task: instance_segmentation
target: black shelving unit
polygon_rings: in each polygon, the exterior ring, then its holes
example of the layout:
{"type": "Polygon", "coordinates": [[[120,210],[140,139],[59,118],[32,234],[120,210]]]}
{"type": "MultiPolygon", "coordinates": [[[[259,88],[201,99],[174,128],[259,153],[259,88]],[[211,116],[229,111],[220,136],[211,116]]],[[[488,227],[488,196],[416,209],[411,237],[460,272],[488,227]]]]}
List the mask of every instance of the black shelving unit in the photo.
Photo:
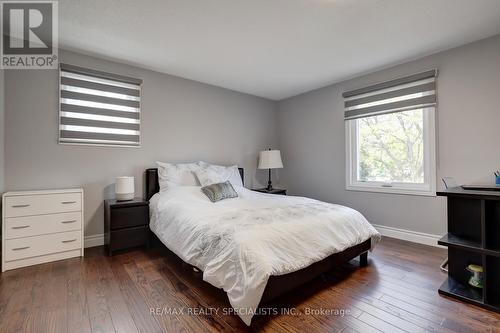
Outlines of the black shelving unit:
{"type": "Polygon", "coordinates": [[[500,191],[487,191],[465,190],[460,187],[439,191],[437,195],[447,197],[448,227],[448,233],[439,240],[438,244],[448,246],[448,277],[438,290],[440,294],[445,295],[498,312],[500,312],[500,191]],[[467,284],[471,274],[466,268],[470,264],[483,266],[484,282],[484,288],[477,288],[467,284]]]}

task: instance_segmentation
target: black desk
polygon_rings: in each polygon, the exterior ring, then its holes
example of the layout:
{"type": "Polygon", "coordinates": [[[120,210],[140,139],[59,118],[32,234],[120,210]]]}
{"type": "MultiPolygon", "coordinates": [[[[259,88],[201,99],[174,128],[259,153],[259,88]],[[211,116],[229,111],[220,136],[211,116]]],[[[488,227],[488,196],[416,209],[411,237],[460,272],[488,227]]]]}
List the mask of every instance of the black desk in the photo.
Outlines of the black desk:
{"type": "Polygon", "coordinates": [[[105,247],[109,256],[113,255],[114,251],[127,249],[144,245],[149,247],[149,202],[139,198],[134,198],[133,200],[123,201],[118,201],[113,199],[105,200],[104,206],[105,210],[104,228],[105,232],[105,247]]]}
{"type": "Polygon", "coordinates": [[[437,243],[448,247],[448,278],[439,289],[439,293],[452,297],[495,311],[500,312],[500,192],[484,190],[467,190],[457,187],[438,192],[437,196],[447,196],[448,228],[448,234],[441,238],[437,243]],[[476,264],[483,267],[484,277],[484,288],[480,289],[473,287],[468,284],[471,273],[466,269],[469,264],[476,264]]]}

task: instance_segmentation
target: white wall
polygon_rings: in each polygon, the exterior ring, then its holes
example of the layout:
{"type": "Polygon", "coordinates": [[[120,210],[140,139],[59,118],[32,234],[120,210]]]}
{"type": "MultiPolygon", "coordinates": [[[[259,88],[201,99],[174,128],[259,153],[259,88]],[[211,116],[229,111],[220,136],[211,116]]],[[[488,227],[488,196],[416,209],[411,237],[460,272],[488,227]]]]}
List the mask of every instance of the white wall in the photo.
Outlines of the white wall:
{"type": "Polygon", "coordinates": [[[4,150],[4,127],[5,129],[4,122],[4,113],[5,115],[4,108],[5,104],[4,87],[4,70],[0,69],[0,195],[4,189],[4,169],[5,165],[4,150]]]}
{"type": "MultiPolygon", "coordinates": [[[[282,174],[291,194],[304,195],[322,200],[344,204],[359,210],[374,224],[438,235],[446,232],[446,205],[443,197],[429,197],[345,191],[345,146],[342,92],[398,77],[434,68],[438,68],[438,129],[437,136],[438,158],[437,173],[439,181],[444,176],[455,177],[459,183],[493,182],[493,170],[500,170],[500,35],[488,39],[450,50],[344,82],[323,88],[281,101],[278,107],[278,122],[279,144],[283,153],[285,167],[282,174]]],[[[437,188],[442,188],[440,181],[437,188]]]]}
{"type": "Polygon", "coordinates": [[[266,181],[266,172],[256,172],[257,154],[260,150],[276,146],[276,102],[176,77],[73,53],[61,51],[60,56],[63,62],[143,79],[141,124],[142,148],[128,148],[62,145],[58,144],[58,72],[54,70],[8,70],[5,75],[6,95],[6,113],[5,182],[7,190],[44,189],[82,186],[85,191],[85,235],[95,235],[103,232],[103,198],[114,196],[114,176],[133,175],[136,180],[136,195],[143,196],[143,173],[145,168],[154,166],[154,161],[190,161],[201,160],[228,165],[236,163],[245,168],[247,186],[256,186],[259,179],[266,181]]]}
{"type": "Polygon", "coordinates": [[[491,38],[300,95],[278,103],[224,89],[142,69],[68,52],[61,51],[62,62],[143,78],[142,145],[141,149],[58,145],[57,140],[58,92],[57,71],[37,70],[5,71],[6,104],[5,111],[5,153],[0,164],[5,163],[5,190],[52,188],[83,186],[85,190],[86,235],[102,234],[103,198],[113,196],[114,176],[130,174],[136,176],[136,194],[142,195],[143,170],[156,160],[175,161],[203,160],[223,164],[237,163],[246,168],[246,183],[251,187],[266,182],[267,173],[255,170],[258,150],[276,146],[282,150],[285,168],[279,171],[280,178],[286,182],[290,193],[348,205],[359,210],[374,224],[433,234],[443,234],[446,229],[446,207],[444,198],[345,191],[345,149],[342,92],[392,78],[433,68],[439,69],[438,84],[438,177],[451,176],[464,183],[492,181],[492,170],[500,169],[500,129],[500,36],[491,38]]]}

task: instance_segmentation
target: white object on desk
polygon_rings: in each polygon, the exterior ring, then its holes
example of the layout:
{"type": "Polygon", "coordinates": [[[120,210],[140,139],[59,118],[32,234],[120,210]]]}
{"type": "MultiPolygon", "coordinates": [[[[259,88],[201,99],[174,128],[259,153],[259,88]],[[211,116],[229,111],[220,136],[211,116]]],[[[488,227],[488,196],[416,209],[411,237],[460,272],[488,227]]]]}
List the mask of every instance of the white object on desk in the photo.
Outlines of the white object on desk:
{"type": "Polygon", "coordinates": [[[135,188],[134,187],[134,177],[129,177],[125,176],[123,177],[117,177],[116,180],[115,187],[116,199],[119,201],[123,201],[130,200],[134,199],[135,188]]]}
{"type": "Polygon", "coordinates": [[[73,189],[7,192],[2,195],[2,272],[7,270],[84,255],[83,200],[83,189],[73,189]]]}

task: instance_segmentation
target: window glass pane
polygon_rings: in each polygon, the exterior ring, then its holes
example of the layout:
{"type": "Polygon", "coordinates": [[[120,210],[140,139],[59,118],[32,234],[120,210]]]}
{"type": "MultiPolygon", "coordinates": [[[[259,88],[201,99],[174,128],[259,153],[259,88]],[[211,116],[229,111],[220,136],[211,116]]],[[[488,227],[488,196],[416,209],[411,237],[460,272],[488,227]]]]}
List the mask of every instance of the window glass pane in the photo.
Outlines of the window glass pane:
{"type": "Polygon", "coordinates": [[[423,109],[414,110],[362,118],[357,120],[358,133],[357,174],[358,181],[424,183],[423,128],[423,109]]]}

